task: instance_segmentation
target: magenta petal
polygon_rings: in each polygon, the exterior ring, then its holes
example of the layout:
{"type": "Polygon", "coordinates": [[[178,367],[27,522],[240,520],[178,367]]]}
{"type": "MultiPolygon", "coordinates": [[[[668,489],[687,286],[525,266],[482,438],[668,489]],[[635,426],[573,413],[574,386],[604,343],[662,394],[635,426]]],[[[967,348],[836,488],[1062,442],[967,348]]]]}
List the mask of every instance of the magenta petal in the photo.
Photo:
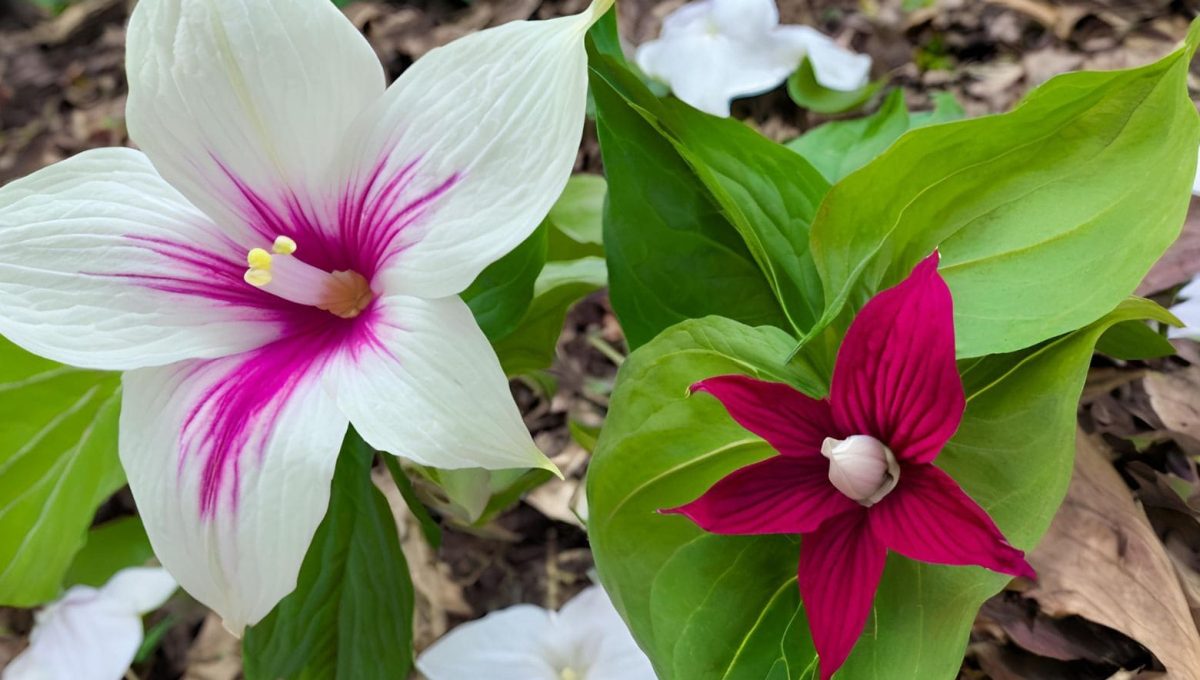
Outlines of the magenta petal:
{"type": "Polygon", "coordinates": [[[936,253],[922,261],[902,283],[871,298],[851,324],[837,357],[830,398],[836,423],[849,434],[870,434],[888,445],[900,461],[931,462],[958,428],[965,406],[964,390],[955,363],[953,304],[949,289],[937,271],[938,257],[936,253]]]}
{"type": "Polygon", "coordinates": [[[902,468],[898,488],[869,510],[871,528],[876,536],[890,549],[912,559],[937,564],[982,566],[1001,573],[1035,579],[1034,571],[1024,558],[1024,553],[1011,546],[985,511],[961,489],[949,475],[932,465],[909,465],[902,468]]]}
{"type": "Polygon", "coordinates": [[[788,456],[819,456],[821,445],[826,437],[836,437],[840,434],[835,427],[828,402],[811,398],[786,384],[763,381],[742,375],[727,375],[707,379],[692,385],[692,391],[706,392],[719,399],[733,419],[743,427],[761,437],[782,454],[788,456]]]}
{"type": "Polygon", "coordinates": [[[864,629],[886,561],[886,548],[872,535],[865,511],[861,509],[829,519],[817,532],[803,536],[798,575],[799,587],[814,644],[820,660],[821,678],[827,680],[843,665],[864,629]]]}
{"type": "Polygon", "coordinates": [[[720,480],[696,500],[683,506],[661,512],[684,515],[708,532],[731,535],[773,534],[798,534],[815,530],[829,517],[860,507],[835,489],[828,481],[828,463],[821,457],[804,459],[777,456],[739,469],[720,480]]]}

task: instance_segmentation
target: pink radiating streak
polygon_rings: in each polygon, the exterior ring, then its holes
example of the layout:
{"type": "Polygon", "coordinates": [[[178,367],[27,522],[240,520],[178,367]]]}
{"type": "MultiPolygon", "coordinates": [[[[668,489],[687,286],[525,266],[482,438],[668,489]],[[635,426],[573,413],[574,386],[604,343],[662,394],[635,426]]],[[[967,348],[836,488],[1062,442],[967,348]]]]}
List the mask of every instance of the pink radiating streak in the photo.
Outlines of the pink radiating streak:
{"type": "Polygon", "coordinates": [[[378,300],[355,319],[341,319],[325,311],[293,303],[243,282],[246,252],[253,247],[267,247],[280,235],[292,237],[301,246],[293,256],[324,271],[354,270],[374,283],[377,275],[422,235],[420,230],[409,232],[428,223],[439,201],[462,179],[458,172],[419,192],[413,187],[421,166],[419,157],[390,172],[386,153],[366,174],[365,181],[352,180],[336,199],[333,225],[323,223],[322,201],[306,200],[290,189],[275,191],[271,200],[221,164],[232,190],[230,200],[259,242],[239,243],[225,236],[210,244],[128,235],[130,243],[171,261],[162,274],[103,274],[128,280],[151,290],[249,310],[246,323],[271,323],[278,331],[274,341],[239,356],[181,364],[180,380],[211,380],[211,384],[188,406],[180,435],[181,453],[177,471],[182,476],[195,459],[200,459],[199,509],[201,517],[210,521],[222,507],[235,512],[241,491],[242,454],[262,456],[284,409],[310,381],[317,380],[335,357],[348,355],[352,360],[369,351],[386,352],[374,329],[382,315],[378,300]],[[210,371],[222,372],[214,381],[210,371]]]}

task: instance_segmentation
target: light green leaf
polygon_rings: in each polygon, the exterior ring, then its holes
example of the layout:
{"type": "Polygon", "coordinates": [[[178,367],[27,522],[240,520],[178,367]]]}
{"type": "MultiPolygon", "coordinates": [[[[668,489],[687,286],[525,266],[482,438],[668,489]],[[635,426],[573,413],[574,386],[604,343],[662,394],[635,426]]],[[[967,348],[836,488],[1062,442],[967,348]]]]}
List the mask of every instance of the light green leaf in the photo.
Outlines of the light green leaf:
{"type": "Polygon", "coordinates": [[[118,374],[69,368],[31,355],[0,337],[0,604],[31,607],[54,599],[60,594],[64,576],[85,541],[97,507],[125,483],[117,452],[117,424],[120,405],[118,374]]]}
{"type": "Polygon", "coordinates": [[[826,123],[789,142],[786,146],[802,155],[832,183],[836,183],[873,160],[881,154],[905,132],[913,128],[962,118],[962,110],[953,96],[945,93],[935,97],[935,110],[910,116],[905,104],[903,90],[896,89],[890,93],[878,111],[864,118],[826,123]]]}
{"type": "Polygon", "coordinates": [[[562,195],[552,208],[547,218],[550,227],[549,240],[549,259],[558,261],[578,259],[590,256],[603,257],[603,209],[608,185],[602,175],[578,174],[571,177],[562,195]]]}
{"type": "MultiPolygon", "coordinates": [[[[610,411],[588,474],[589,531],[600,577],[663,680],[811,678],[816,665],[795,581],[799,546],[795,536],[734,537],[706,534],[682,517],[657,515],[656,510],[689,502],[730,471],[774,454],[765,443],[733,422],[716,400],[701,395],[686,397],[689,384],[714,375],[738,373],[789,383],[816,397],[827,379],[782,363],[792,341],[779,329],[748,327],[726,319],[709,318],[681,323],[631,355],[620,371],[610,411]]],[[[1129,300],[1094,325],[1016,354],[989,357],[966,365],[967,412],[959,432],[936,461],[986,508],[1015,546],[1029,550],[1043,534],[1066,491],[1072,464],[1076,406],[1096,340],[1112,325],[1144,318],[1167,319],[1166,311],[1144,300],[1129,300]]],[[[982,569],[922,565],[892,555],[876,600],[874,617],[838,679],[948,680],[956,676],[976,609],[1008,579],[982,569]]]]}
{"type": "Polygon", "coordinates": [[[787,80],[787,91],[792,100],[800,107],[822,114],[834,114],[846,112],[863,106],[883,87],[884,81],[871,82],[856,90],[847,92],[824,87],[817,80],[810,60],[806,58],[798,69],[787,80]]]}
{"type": "Polygon", "coordinates": [[[536,283],[532,302],[516,329],[494,346],[507,375],[511,376],[546,368],[552,363],[558,339],[561,334],[567,312],[579,299],[607,285],[606,263],[600,258],[588,257],[579,260],[547,263],[536,283]]]}
{"type": "Polygon", "coordinates": [[[244,676],[249,680],[318,680],[338,678],[379,679],[406,678],[412,665],[413,589],[393,516],[385,498],[372,484],[370,472],[375,452],[351,429],[340,454],[334,478],[329,509],[314,538],[302,566],[296,590],[282,601],[265,620],[247,630],[243,644],[244,676]]]}
{"type": "Polygon", "coordinates": [[[1038,88],[1012,113],[911,130],[875,161],[836,185],[827,197],[812,228],[812,251],[825,285],[826,308],[821,323],[845,323],[873,292],[897,282],[937,246],[943,254],[941,270],[955,295],[959,354],[966,358],[1023,348],[1092,322],[1132,292],[1150,267],[1178,234],[1188,207],[1200,143],[1200,119],[1186,89],[1188,68],[1199,27],[1188,46],[1149,66],[1125,71],[1063,74],[1038,88]]]}
{"type": "Polygon", "coordinates": [[[462,295],[488,339],[493,343],[511,333],[527,310],[532,300],[534,285],[546,261],[548,252],[548,228],[543,224],[528,238],[512,251],[486,268],[462,295]]]}
{"type": "Polygon", "coordinates": [[[67,587],[78,584],[100,587],[119,571],[125,568],[144,565],[155,556],[140,517],[128,516],[106,522],[91,529],[88,533],[86,543],[76,555],[63,580],[63,585],[67,587]]]}

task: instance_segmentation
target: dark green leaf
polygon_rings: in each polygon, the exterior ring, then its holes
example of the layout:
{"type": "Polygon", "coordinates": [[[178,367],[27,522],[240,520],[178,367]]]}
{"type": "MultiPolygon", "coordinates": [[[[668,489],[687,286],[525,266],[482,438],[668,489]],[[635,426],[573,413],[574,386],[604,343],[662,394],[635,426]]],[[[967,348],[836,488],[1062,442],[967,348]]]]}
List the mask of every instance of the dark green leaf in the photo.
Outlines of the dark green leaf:
{"type": "Polygon", "coordinates": [[[413,589],[391,510],[382,494],[372,484],[370,471],[375,452],[351,429],[338,459],[329,509],[312,542],[300,572],[297,589],[282,601],[265,620],[247,630],[243,645],[244,674],[248,680],[274,680],[280,678],[312,680],[330,678],[381,679],[406,678],[412,665],[413,589]]]}
{"type": "Polygon", "coordinates": [[[822,86],[817,80],[810,60],[806,58],[798,69],[789,78],[787,82],[788,94],[798,106],[818,113],[827,114],[841,113],[864,106],[884,85],[884,81],[871,82],[854,91],[845,91],[835,90],[822,86]]]}
{"type": "Polygon", "coordinates": [[[144,527],[139,517],[129,516],[107,522],[90,530],[85,544],[75,557],[63,580],[63,585],[67,587],[78,584],[100,587],[119,571],[126,568],[143,565],[152,558],[154,554],[144,527]]]}
{"type": "Polygon", "coordinates": [[[462,295],[487,337],[494,342],[512,332],[526,312],[533,297],[534,285],[546,261],[548,249],[548,228],[543,224],[527,239],[515,249],[486,268],[462,295]]]}

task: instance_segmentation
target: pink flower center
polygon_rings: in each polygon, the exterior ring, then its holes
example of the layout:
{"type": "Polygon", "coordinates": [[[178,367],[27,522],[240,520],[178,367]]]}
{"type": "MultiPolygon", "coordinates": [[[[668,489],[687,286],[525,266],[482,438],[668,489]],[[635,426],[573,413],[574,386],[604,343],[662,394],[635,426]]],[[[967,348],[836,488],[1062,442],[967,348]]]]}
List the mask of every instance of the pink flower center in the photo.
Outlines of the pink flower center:
{"type": "Polygon", "coordinates": [[[822,444],[821,452],[829,461],[829,481],[842,493],[863,506],[870,507],[881,500],[897,486],[900,470],[897,460],[891,450],[876,438],[866,435],[854,435],[842,440],[827,437],[822,444]]]}
{"type": "Polygon", "coordinates": [[[289,301],[327,311],[341,318],[355,318],[369,306],[375,295],[365,277],[352,270],[328,272],[303,262],[293,256],[298,247],[295,241],[281,235],[275,241],[270,252],[262,248],[254,248],[247,253],[248,268],[244,276],[246,283],[289,301]]]}

